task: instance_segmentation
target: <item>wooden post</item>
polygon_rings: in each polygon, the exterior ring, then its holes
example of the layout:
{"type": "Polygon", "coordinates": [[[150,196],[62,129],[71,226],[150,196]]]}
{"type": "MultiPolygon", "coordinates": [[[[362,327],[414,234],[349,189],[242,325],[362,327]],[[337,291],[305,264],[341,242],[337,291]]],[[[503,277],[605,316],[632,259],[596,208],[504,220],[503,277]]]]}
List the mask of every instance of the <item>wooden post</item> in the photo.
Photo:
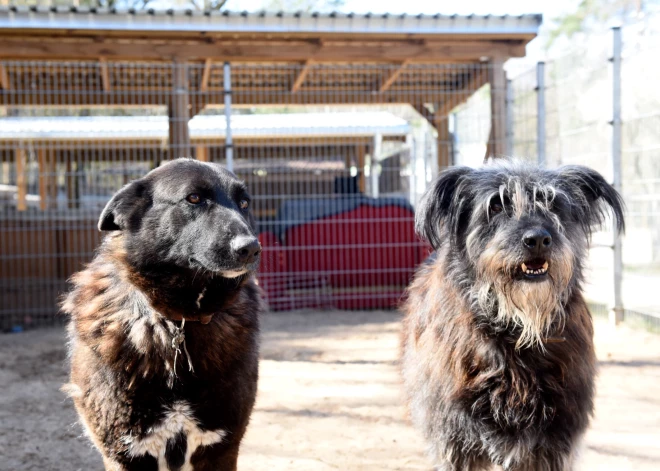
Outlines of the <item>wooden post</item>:
{"type": "Polygon", "coordinates": [[[490,62],[489,79],[491,91],[491,130],[490,132],[486,158],[491,157],[501,157],[505,155],[506,149],[506,77],[503,66],[504,64],[504,58],[495,55],[490,62]]]}
{"type": "Polygon", "coordinates": [[[75,151],[73,151],[68,154],[66,162],[66,180],[67,202],[69,210],[79,208],[79,187],[78,183],[79,181],[77,173],[77,162],[75,159],[75,151]]]}
{"type": "Polygon", "coordinates": [[[25,211],[27,208],[27,185],[26,170],[27,160],[26,151],[21,148],[15,149],[16,169],[17,199],[17,211],[25,211]]]}
{"type": "Polygon", "coordinates": [[[367,145],[357,145],[357,158],[358,180],[358,185],[360,193],[364,194],[365,190],[365,177],[364,173],[365,167],[365,158],[367,151],[367,145]]]}
{"type": "Polygon", "coordinates": [[[47,179],[48,196],[47,203],[47,208],[50,209],[57,208],[57,198],[58,194],[57,177],[57,151],[54,149],[48,149],[47,158],[48,156],[47,179]]]}
{"type": "Polygon", "coordinates": [[[168,107],[169,125],[169,158],[172,159],[180,157],[190,157],[191,153],[190,137],[188,125],[189,119],[189,97],[188,74],[187,63],[180,61],[175,61],[173,65],[173,90],[168,107]]]}
{"type": "Polygon", "coordinates": [[[38,176],[39,196],[40,198],[39,202],[40,208],[43,212],[47,209],[48,193],[48,175],[47,177],[48,167],[46,149],[42,148],[37,149],[38,163],[38,167],[39,171],[38,176]]]}
{"type": "Polygon", "coordinates": [[[209,161],[209,157],[208,148],[206,145],[197,145],[195,149],[195,153],[196,159],[203,162],[207,162],[209,161]]]}
{"type": "Polygon", "coordinates": [[[440,115],[436,114],[434,120],[435,127],[437,131],[437,154],[438,170],[441,171],[451,166],[452,164],[452,147],[451,136],[449,130],[449,122],[447,113],[440,115]]]}

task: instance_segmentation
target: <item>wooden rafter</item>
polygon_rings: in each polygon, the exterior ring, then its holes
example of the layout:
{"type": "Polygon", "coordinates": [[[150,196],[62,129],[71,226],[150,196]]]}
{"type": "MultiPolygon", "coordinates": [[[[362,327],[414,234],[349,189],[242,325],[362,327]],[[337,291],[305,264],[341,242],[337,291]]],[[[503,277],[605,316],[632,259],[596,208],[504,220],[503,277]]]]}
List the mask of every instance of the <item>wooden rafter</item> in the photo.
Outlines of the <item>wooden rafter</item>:
{"type": "Polygon", "coordinates": [[[507,57],[523,57],[525,52],[524,45],[500,41],[415,41],[411,40],[363,41],[273,40],[231,40],[214,42],[206,40],[174,41],[153,41],[145,39],[121,40],[109,37],[101,38],[73,38],[66,41],[31,37],[12,36],[0,38],[0,58],[93,59],[103,56],[108,59],[179,60],[212,59],[218,61],[228,60],[249,62],[254,61],[275,61],[304,62],[313,57],[315,62],[344,62],[361,61],[374,63],[379,62],[439,62],[477,61],[482,57],[502,56],[507,57]]]}
{"type": "Polygon", "coordinates": [[[0,64],[0,86],[1,86],[3,90],[10,90],[11,88],[11,84],[6,66],[4,64],[0,64]]]}
{"type": "Polygon", "coordinates": [[[434,113],[429,110],[424,104],[420,103],[415,103],[417,104],[412,104],[413,108],[432,125],[434,126],[434,113]]]}
{"type": "Polygon", "coordinates": [[[313,60],[307,60],[298,74],[293,84],[291,89],[291,93],[296,93],[302,86],[306,78],[310,71],[313,64],[313,60]]]}
{"type": "Polygon", "coordinates": [[[209,83],[212,65],[212,60],[207,58],[204,63],[204,67],[199,89],[202,92],[207,92],[209,83]]]}
{"type": "Polygon", "coordinates": [[[506,148],[506,120],[505,115],[506,111],[506,74],[504,68],[504,64],[505,58],[497,56],[491,59],[488,76],[488,80],[490,84],[491,110],[491,125],[486,152],[484,160],[494,156],[496,158],[505,156],[506,148]]]}
{"type": "Polygon", "coordinates": [[[398,68],[391,72],[389,76],[385,80],[382,84],[379,89],[379,93],[383,93],[388,90],[406,68],[410,61],[406,60],[401,63],[398,68]]]}
{"type": "Polygon", "coordinates": [[[107,93],[112,91],[112,87],[108,67],[107,61],[103,56],[99,60],[100,68],[102,83],[103,90],[107,93]]]}
{"type": "Polygon", "coordinates": [[[436,116],[446,116],[452,109],[461,104],[474,94],[475,92],[489,81],[488,69],[480,68],[475,70],[466,81],[464,86],[457,90],[450,92],[447,96],[446,100],[441,104],[436,112],[436,116]]]}

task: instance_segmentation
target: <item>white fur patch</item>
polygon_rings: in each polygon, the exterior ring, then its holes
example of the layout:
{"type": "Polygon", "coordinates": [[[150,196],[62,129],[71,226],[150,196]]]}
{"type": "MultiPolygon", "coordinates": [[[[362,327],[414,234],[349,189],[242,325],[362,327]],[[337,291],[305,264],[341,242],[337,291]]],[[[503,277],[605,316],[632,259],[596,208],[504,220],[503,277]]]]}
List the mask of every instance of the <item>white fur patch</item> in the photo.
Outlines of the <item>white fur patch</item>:
{"type": "Polygon", "coordinates": [[[206,288],[207,287],[204,287],[198,296],[196,303],[197,308],[200,309],[201,307],[201,302],[205,294],[206,288]]]}
{"type": "Polygon", "coordinates": [[[226,278],[235,278],[244,274],[248,271],[246,270],[243,270],[239,271],[225,271],[221,272],[221,276],[225,277],[226,278]]]}
{"type": "Polygon", "coordinates": [[[185,461],[180,471],[192,471],[190,460],[193,453],[200,447],[220,443],[226,435],[224,430],[205,431],[201,430],[188,404],[181,401],[173,404],[167,413],[163,421],[150,429],[145,437],[140,438],[129,435],[122,438],[123,443],[127,445],[129,455],[133,457],[141,456],[148,454],[158,459],[159,471],[167,471],[168,469],[165,458],[165,453],[168,440],[173,438],[182,431],[186,436],[187,442],[185,461]]]}

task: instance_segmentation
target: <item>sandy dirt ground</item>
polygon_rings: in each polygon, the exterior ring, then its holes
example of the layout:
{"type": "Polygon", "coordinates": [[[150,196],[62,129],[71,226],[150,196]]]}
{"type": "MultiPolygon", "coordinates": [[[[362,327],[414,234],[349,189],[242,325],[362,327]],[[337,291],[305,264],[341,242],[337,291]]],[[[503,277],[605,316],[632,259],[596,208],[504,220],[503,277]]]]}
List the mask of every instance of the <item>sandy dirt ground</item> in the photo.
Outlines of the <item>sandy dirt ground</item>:
{"type": "MultiPolygon", "coordinates": [[[[281,314],[268,314],[264,319],[261,373],[258,401],[239,461],[241,470],[298,471],[353,470],[430,470],[419,435],[407,422],[402,404],[396,363],[399,314],[391,312],[297,312],[281,314]]],[[[45,470],[50,471],[99,470],[103,467],[97,453],[81,435],[72,405],[58,389],[67,377],[64,333],[62,328],[0,336],[0,471],[45,470]]],[[[596,416],[586,437],[578,470],[616,471],[660,469],[660,337],[624,327],[614,332],[605,322],[597,321],[596,343],[600,362],[596,416]]]]}

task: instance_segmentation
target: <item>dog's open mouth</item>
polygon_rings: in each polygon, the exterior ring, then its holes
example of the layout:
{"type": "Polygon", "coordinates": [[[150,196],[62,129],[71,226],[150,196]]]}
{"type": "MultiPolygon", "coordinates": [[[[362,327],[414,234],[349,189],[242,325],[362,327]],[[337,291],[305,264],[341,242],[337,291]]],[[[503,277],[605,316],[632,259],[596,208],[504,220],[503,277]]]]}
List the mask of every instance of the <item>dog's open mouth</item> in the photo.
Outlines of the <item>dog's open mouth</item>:
{"type": "Polygon", "coordinates": [[[541,258],[537,258],[522,263],[520,266],[520,271],[526,278],[531,279],[536,279],[544,277],[547,274],[549,265],[547,260],[541,258]]]}

